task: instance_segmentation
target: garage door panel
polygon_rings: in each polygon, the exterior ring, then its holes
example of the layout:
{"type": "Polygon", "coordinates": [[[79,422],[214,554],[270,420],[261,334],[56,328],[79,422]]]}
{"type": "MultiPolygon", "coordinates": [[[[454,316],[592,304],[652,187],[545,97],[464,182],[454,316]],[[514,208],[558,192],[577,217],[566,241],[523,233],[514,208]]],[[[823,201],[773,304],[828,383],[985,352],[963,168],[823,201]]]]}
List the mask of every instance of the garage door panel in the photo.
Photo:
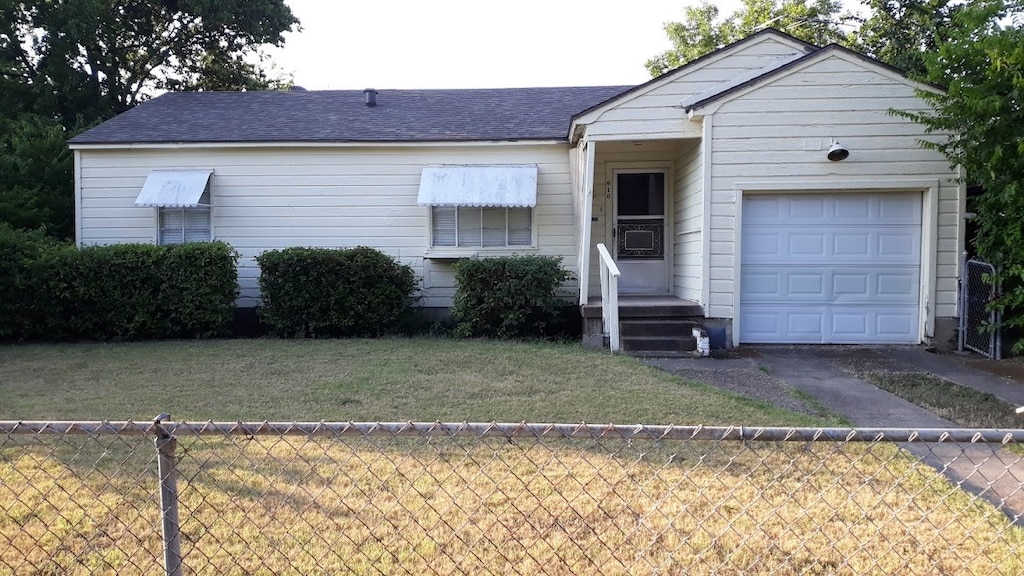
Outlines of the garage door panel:
{"type": "Polygon", "coordinates": [[[921,218],[920,195],[902,193],[848,194],[841,193],[834,197],[814,194],[770,195],[752,195],[744,198],[744,218],[783,219],[791,223],[815,225],[825,219],[838,225],[850,223],[859,225],[869,220],[878,225],[919,223],[921,218]],[[748,211],[748,205],[751,201],[754,205],[748,211]]]}
{"type": "Polygon", "coordinates": [[[917,343],[919,336],[920,249],[921,241],[921,194],[900,193],[838,194],[778,194],[744,197],[742,221],[740,339],[745,342],[808,343],[917,343]]]}
{"type": "Polygon", "coordinates": [[[744,343],[843,344],[876,343],[908,343],[908,333],[916,333],[917,315],[909,311],[875,306],[870,307],[842,305],[836,306],[762,306],[752,305],[744,312],[742,328],[744,343]]]}
{"type": "Polygon", "coordinates": [[[870,229],[834,226],[830,227],[805,227],[789,230],[752,225],[743,222],[742,249],[744,256],[762,256],[755,262],[766,264],[770,263],[781,265],[815,263],[862,263],[869,262],[919,264],[920,229],[916,227],[905,227],[898,229],[870,229]]]}
{"type": "Polygon", "coordinates": [[[786,304],[792,302],[827,304],[875,303],[880,305],[899,304],[916,306],[918,300],[917,289],[919,278],[916,270],[897,268],[839,266],[828,268],[817,266],[791,266],[784,269],[774,266],[747,266],[742,267],[741,282],[744,303],[759,304],[786,304]]]}

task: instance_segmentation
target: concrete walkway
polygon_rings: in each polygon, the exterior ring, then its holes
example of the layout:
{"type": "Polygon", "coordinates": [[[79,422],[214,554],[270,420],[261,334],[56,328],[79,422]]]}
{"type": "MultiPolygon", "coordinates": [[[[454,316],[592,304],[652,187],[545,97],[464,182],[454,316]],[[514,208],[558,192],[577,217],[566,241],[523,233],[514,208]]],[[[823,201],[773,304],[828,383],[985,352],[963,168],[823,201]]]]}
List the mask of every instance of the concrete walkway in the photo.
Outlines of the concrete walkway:
{"type": "MultiPolygon", "coordinates": [[[[991,393],[1006,401],[1020,405],[1024,403],[1024,387],[1007,379],[967,366],[956,359],[931,353],[920,347],[861,348],[838,347],[758,347],[758,363],[769,368],[771,373],[795,388],[809,394],[828,409],[844,416],[856,427],[889,428],[956,428],[955,424],[864,381],[844,373],[833,362],[845,360],[846,351],[861,357],[857,359],[869,365],[874,362],[893,370],[904,364],[949,380],[955,383],[991,393]]],[[[1002,511],[1017,525],[1024,526],[1024,463],[1021,456],[994,444],[934,443],[907,443],[902,447],[967,491],[985,499],[1002,511]]]]}
{"type": "MultiPolygon", "coordinates": [[[[955,424],[852,375],[872,371],[927,372],[961,385],[987,392],[1015,405],[1024,405],[1024,384],[990,373],[968,364],[970,357],[934,354],[919,346],[870,347],[866,346],[754,346],[747,349],[751,357],[732,360],[694,359],[661,361],[651,358],[648,363],[686,375],[718,370],[734,374],[739,371],[755,385],[765,372],[813,398],[826,409],[847,419],[855,428],[898,428],[917,429],[958,428],[955,424]]],[[[1024,526],[1024,461],[1020,455],[1008,451],[997,445],[976,443],[905,443],[901,447],[944,475],[961,488],[990,502],[1019,526],[1024,526]]],[[[714,385],[715,377],[698,378],[714,385]]]]}

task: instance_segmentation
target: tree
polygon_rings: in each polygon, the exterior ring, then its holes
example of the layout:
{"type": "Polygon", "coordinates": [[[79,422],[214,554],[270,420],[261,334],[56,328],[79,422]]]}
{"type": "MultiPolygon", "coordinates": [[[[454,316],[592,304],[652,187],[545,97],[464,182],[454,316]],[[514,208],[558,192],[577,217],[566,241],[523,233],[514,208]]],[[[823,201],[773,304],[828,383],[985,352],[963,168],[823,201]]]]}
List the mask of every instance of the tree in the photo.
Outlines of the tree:
{"type": "Polygon", "coordinates": [[[713,3],[706,0],[698,6],[685,8],[683,21],[665,23],[665,31],[672,44],[672,48],[646,62],[647,69],[654,77],[767,27],[779,29],[799,39],[818,45],[823,45],[835,42],[847,44],[850,40],[841,28],[854,19],[850,14],[840,14],[841,4],[840,0],[743,0],[742,8],[720,20],[719,8],[713,3]]]}
{"type": "MultiPolygon", "coordinates": [[[[939,40],[935,50],[925,55],[926,79],[948,88],[944,93],[922,91],[918,94],[931,104],[934,110],[923,112],[893,112],[921,123],[937,139],[921,142],[924,147],[940,151],[955,166],[963,167],[971,182],[982,186],[986,192],[972,198],[969,209],[976,213],[977,231],[973,243],[979,255],[998,267],[993,280],[1000,288],[1000,294],[991,305],[995,310],[1006,313],[1004,324],[1009,327],[1024,327],[1024,247],[1024,141],[1021,130],[1024,125],[1024,29],[1021,18],[1022,1],[975,0],[956,12],[948,38],[939,40]]],[[[1018,351],[1024,348],[1024,339],[1013,346],[1018,351]]]]}
{"type": "Polygon", "coordinates": [[[898,68],[912,77],[920,78],[926,75],[925,54],[936,51],[939,42],[950,34],[954,16],[965,5],[961,2],[948,0],[863,0],[871,14],[855,33],[854,49],[898,68]]]}
{"type": "Polygon", "coordinates": [[[0,219],[20,227],[46,226],[54,235],[69,236],[71,217],[71,157],[62,141],[79,130],[127,110],[163,90],[266,89],[277,82],[265,70],[264,46],[284,44],[283,33],[299,24],[283,0],[36,0],[0,0],[0,130],[0,219]]]}
{"type": "Polygon", "coordinates": [[[0,0],[0,72],[6,79],[28,87],[60,116],[67,127],[82,117],[88,120],[104,118],[126,111],[159,90],[171,89],[182,90],[202,86],[209,76],[232,79],[224,88],[259,87],[267,83],[260,66],[249,62],[260,55],[262,46],[283,44],[283,33],[298,23],[283,0],[54,0],[29,4],[16,0],[0,0]]]}

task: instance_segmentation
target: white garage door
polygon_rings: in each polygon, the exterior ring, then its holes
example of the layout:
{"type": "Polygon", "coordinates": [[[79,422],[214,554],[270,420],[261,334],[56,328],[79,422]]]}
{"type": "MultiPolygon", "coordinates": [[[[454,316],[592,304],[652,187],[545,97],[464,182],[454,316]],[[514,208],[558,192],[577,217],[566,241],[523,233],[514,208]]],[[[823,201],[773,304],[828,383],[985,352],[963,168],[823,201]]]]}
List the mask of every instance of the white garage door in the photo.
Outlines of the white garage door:
{"type": "Polygon", "coordinates": [[[740,341],[750,343],[919,343],[920,250],[921,242],[921,194],[901,193],[772,194],[743,197],[741,253],[740,341]]]}

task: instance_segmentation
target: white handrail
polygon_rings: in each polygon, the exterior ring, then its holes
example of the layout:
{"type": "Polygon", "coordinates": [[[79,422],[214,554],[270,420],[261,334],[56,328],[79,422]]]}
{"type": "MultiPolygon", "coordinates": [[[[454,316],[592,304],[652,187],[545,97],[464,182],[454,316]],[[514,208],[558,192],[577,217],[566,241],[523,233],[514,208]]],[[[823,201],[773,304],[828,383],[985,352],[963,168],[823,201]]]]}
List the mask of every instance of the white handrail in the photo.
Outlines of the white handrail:
{"type": "Polygon", "coordinates": [[[604,332],[608,335],[610,352],[614,353],[620,350],[618,295],[618,288],[617,283],[621,273],[606,247],[603,243],[597,243],[599,255],[600,267],[600,277],[602,301],[602,316],[604,332]]]}

